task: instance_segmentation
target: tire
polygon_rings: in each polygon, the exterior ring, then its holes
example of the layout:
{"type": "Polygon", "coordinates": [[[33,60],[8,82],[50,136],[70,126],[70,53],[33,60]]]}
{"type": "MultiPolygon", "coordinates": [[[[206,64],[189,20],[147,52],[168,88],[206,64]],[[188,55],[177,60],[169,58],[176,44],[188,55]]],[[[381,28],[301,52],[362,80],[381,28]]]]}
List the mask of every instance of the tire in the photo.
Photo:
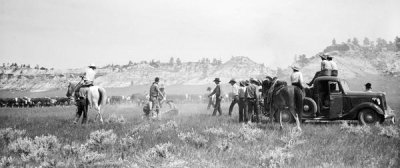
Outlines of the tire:
{"type": "Polygon", "coordinates": [[[314,117],[314,113],[315,115],[317,111],[317,106],[316,102],[312,99],[308,97],[305,97],[303,100],[303,112],[302,116],[305,117],[314,117]]]}
{"type": "Polygon", "coordinates": [[[370,109],[366,108],[368,109],[363,109],[359,112],[358,117],[358,119],[361,125],[373,125],[381,121],[381,118],[374,110],[370,109]]]}
{"type": "Polygon", "coordinates": [[[286,109],[276,112],[274,118],[275,116],[275,121],[278,122],[280,121],[280,116],[281,114],[283,118],[282,119],[282,123],[294,123],[295,121],[294,117],[290,112],[288,109],[286,109]]]}

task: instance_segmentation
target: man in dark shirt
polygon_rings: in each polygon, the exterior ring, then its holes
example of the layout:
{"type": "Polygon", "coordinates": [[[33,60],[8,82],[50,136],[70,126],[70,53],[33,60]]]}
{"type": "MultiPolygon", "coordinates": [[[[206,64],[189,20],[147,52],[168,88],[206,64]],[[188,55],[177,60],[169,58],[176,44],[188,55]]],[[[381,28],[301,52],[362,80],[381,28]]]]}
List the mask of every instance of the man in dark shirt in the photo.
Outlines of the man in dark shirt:
{"type": "Polygon", "coordinates": [[[246,88],[245,96],[247,100],[248,115],[246,116],[250,117],[251,121],[254,122],[258,122],[258,111],[257,104],[258,100],[257,91],[257,86],[255,85],[256,81],[252,78],[250,79],[250,83],[246,88]]]}
{"type": "Polygon", "coordinates": [[[156,111],[156,116],[158,117],[159,112],[160,108],[159,100],[159,96],[164,96],[162,92],[160,91],[158,83],[159,83],[159,77],[156,77],[154,82],[153,83],[150,88],[150,100],[152,104],[152,106],[150,114],[153,114],[154,117],[154,111],[156,111]]]}
{"type": "Polygon", "coordinates": [[[216,86],[211,94],[208,95],[208,97],[210,97],[215,94],[216,101],[215,103],[214,110],[212,115],[215,116],[217,111],[219,112],[219,115],[222,115],[221,104],[222,97],[221,90],[219,83],[221,82],[219,78],[215,78],[214,83],[215,81],[216,86]]]}

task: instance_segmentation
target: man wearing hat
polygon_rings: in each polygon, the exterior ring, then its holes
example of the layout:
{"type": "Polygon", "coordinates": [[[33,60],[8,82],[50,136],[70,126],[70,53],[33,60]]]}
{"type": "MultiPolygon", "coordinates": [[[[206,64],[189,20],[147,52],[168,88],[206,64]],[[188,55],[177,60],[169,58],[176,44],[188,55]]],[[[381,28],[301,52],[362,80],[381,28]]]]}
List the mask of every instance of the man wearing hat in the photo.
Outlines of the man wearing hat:
{"type": "Polygon", "coordinates": [[[333,56],[332,54],[328,54],[327,56],[327,60],[330,66],[332,72],[331,73],[332,76],[338,76],[338,69],[337,65],[333,60],[333,56]]]}
{"type": "Polygon", "coordinates": [[[365,92],[372,92],[372,90],[371,83],[366,83],[365,86],[365,92]]]}
{"type": "Polygon", "coordinates": [[[302,91],[303,89],[304,88],[302,84],[303,82],[303,77],[301,71],[300,73],[300,68],[296,65],[294,65],[292,66],[293,72],[290,77],[292,85],[295,86],[299,87],[302,91]]]}
{"type": "Polygon", "coordinates": [[[222,116],[221,104],[222,96],[221,92],[222,93],[220,86],[219,82],[220,83],[221,82],[219,78],[215,78],[214,83],[215,81],[216,86],[211,94],[208,95],[208,97],[210,97],[214,95],[215,93],[216,100],[213,113],[212,115],[215,116],[218,110],[220,116],[221,114],[222,116]]]}
{"type": "MultiPolygon", "coordinates": [[[[251,78],[250,80],[250,84],[247,86],[245,94],[246,100],[247,100],[248,114],[247,116],[251,119],[252,122],[258,122],[258,111],[257,102],[258,104],[257,88],[256,84],[257,82],[255,79],[251,78]]],[[[247,122],[246,120],[245,122],[247,122]]]]}
{"type": "Polygon", "coordinates": [[[239,102],[238,100],[239,112],[239,122],[241,122],[248,121],[247,114],[247,104],[245,94],[246,90],[245,81],[240,81],[240,86],[238,90],[238,94],[239,102]]]}
{"type": "Polygon", "coordinates": [[[95,78],[96,72],[96,67],[93,63],[89,65],[87,69],[86,69],[84,74],[80,76],[82,78],[83,82],[84,83],[78,83],[75,90],[76,93],[79,94],[79,97],[82,98],[85,96],[79,93],[82,93],[78,91],[83,87],[88,87],[93,86],[93,83],[95,78]]]}
{"type": "Polygon", "coordinates": [[[156,111],[156,116],[158,117],[160,109],[159,96],[165,97],[164,96],[162,92],[161,92],[158,84],[160,79],[158,78],[160,77],[156,77],[150,88],[149,97],[150,95],[150,100],[152,104],[152,106],[150,114],[152,114],[154,117],[154,111],[156,111]]]}
{"type": "Polygon", "coordinates": [[[233,97],[232,101],[229,108],[229,116],[231,116],[234,105],[238,103],[239,99],[238,90],[239,92],[239,86],[237,85],[235,80],[233,79],[232,79],[228,82],[231,84],[232,88],[231,93],[233,97]]]}
{"type": "Polygon", "coordinates": [[[308,83],[306,84],[310,86],[313,85],[314,80],[318,77],[321,76],[323,71],[330,70],[332,69],[332,67],[330,63],[330,61],[329,63],[327,59],[328,55],[326,54],[322,54],[321,56],[320,54],[321,60],[321,71],[316,72],[312,80],[308,83]]]}

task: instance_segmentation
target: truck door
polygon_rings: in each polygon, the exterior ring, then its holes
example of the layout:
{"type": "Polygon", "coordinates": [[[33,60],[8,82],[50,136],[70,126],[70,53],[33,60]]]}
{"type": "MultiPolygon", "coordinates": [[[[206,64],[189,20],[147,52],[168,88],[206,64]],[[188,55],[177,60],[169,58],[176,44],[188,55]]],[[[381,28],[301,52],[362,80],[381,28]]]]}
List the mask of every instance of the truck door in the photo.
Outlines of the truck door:
{"type": "Polygon", "coordinates": [[[330,81],[329,84],[329,88],[330,108],[329,117],[330,119],[342,117],[343,107],[343,93],[341,90],[337,81],[330,81]]]}

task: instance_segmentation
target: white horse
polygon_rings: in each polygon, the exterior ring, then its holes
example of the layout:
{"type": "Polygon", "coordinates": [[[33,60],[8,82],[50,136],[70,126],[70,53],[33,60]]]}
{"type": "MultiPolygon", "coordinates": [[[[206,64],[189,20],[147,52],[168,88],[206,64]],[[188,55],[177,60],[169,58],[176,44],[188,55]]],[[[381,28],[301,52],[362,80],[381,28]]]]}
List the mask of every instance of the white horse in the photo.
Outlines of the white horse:
{"type": "MultiPolygon", "coordinates": [[[[88,87],[81,87],[79,91],[79,95],[83,95],[85,97],[86,101],[87,102],[85,108],[87,113],[88,106],[93,107],[97,112],[97,116],[96,114],[95,121],[96,121],[98,116],[100,116],[100,122],[103,123],[103,118],[101,112],[101,105],[105,105],[106,103],[107,98],[105,89],[101,87],[97,86],[92,86],[88,87]]],[[[68,90],[66,96],[69,98],[74,95],[75,101],[77,102],[79,97],[77,94],[76,96],[75,92],[77,84],[69,83],[68,88],[68,90]]]]}

